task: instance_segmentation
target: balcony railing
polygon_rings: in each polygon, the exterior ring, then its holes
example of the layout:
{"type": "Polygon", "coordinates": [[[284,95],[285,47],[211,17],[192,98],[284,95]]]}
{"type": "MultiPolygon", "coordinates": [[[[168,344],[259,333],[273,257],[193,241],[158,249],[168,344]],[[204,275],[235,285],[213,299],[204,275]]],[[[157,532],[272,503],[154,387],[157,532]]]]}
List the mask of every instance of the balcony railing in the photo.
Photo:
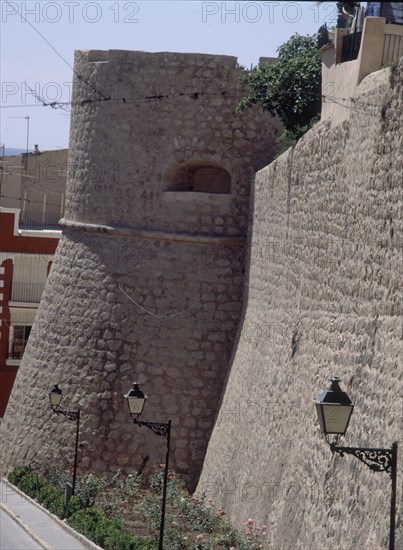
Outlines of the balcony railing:
{"type": "Polygon", "coordinates": [[[12,285],[11,301],[16,302],[39,303],[43,292],[45,283],[24,283],[14,282],[12,285]]]}
{"type": "Polygon", "coordinates": [[[8,354],[8,359],[21,360],[24,353],[26,345],[27,345],[28,339],[20,339],[14,341],[11,348],[11,353],[8,354]]]}
{"type": "Polygon", "coordinates": [[[62,230],[58,222],[62,215],[60,212],[36,212],[22,211],[19,224],[19,229],[32,230],[62,230]]]}
{"type": "Polygon", "coordinates": [[[385,32],[384,41],[384,46],[382,64],[390,64],[399,60],[403,55],[403,34],[390,34],[387,32],[385,32]]]}

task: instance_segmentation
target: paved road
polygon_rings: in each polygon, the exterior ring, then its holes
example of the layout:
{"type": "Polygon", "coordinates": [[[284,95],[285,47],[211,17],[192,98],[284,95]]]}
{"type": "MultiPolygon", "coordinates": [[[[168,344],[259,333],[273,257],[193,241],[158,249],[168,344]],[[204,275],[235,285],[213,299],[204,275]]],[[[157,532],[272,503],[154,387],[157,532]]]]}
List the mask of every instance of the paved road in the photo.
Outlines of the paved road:
{"type": "Polygon", "coordinates": [[[38,545],[7,513],[0,509],[0,550],[41,550],[44,548],[38,545]]]}
{"type": "MultiPolygon", "coordinates": [[[[0,480],[0,488],[1,504],[9,510],[12,516],[16,516],[19,522],[25,525],[29,532],[34,533],[37,541],[36,546],[32,546],[32,549],[59,550],[86,550],[86,547],[74,536],[63,527],[60,523],[55,521],[46,513],[24,496],[19,494],[15,489],[6,482],[0,480]]],[[[0,550],[31,550],[31,546],[16,542],[14,546],[9,547],[1,545],[0,550]]],[[[3,509],[2,514],[2,523],[7,527],[9,524],[6,517],[6,513],[3,509]]],[[[0,523],[1,535],[9,537],[7,530],[0,523]]],[[[10,541],[5,540],[3,544],[10,544],[10,541]]]]}

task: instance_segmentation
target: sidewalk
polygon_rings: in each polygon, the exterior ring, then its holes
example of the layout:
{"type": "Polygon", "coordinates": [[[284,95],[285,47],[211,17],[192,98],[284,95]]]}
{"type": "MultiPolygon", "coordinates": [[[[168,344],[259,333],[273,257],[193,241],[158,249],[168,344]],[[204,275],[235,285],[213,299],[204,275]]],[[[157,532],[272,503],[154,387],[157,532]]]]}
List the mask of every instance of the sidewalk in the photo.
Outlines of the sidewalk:
{"type": "Polygon", "coordinates": [[[3,478],[0,483],[0,509],[11,517],[39,546],[45,550],[102,550],[98,546],[76,532],[63,522],[50,513],[30,498],[21,492],[3,478]]]}

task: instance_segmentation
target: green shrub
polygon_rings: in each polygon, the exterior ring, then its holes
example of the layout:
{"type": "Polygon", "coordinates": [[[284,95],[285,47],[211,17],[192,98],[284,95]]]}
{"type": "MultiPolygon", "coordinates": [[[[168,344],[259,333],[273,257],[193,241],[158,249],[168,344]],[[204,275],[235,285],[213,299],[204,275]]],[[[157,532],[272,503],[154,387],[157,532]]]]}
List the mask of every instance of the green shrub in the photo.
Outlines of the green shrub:
{"type": "Polygon", "coordinates": [[[147,540],[141,540],[131,534],[114,529],[105,537],[105,550],[152,550],[156,549],[156,545],[154,542],[147,540]]]}
{"type": "Polygon", "coordinates": [[[38,502],[48,509],[52,513],[56,515],[62,519],[65,517],[65,505],[64,507],[65,497],[63,491],[57,487],[47,482],[40,490],[38,498],[38,502]]]}
{"type": "Polygon", "coordinates": [[[51,483],[59,488],[64,491],[67,482],[72,483],[72,473],[68,468],[67,470],[59,467],[47,467],[44,473],[44,477],[51,483]]]}
{"type": "Polygon", "coordinates": [[[207,506],[203,503],[193,498],[189,511],[188,518],[191,523],[193,530],[202,532],[207,533],[212,533],[218,526],[220,522],[220,518],[217,514],[212,508],[207,506]]]}
{"type": "MultiPolygon", "coordinates": [[[[65,493],[64,486],[57,485],[32,471],[28,466],[16,467],[8,476],[9,481],[21,489],[26,494],[37,501],[55,515],[62,519],[66,518],[65,501],[65,493]]],[[[72,497],[69,504],[69,513],[70,515],[83,507],[81,501],[76,497],[72,497]]]]}
{"type": "Polygon", "coordinates": [[[8,480],[14,485],[18,487],[21,480],[24,477],[31,472],[31,468],[28,466],[16,466],[8,475],[8,480]]]}
{"type": "MultiPolygon", "coordinates": [[[[157,471],[150,479],[148,491],[140,490],[140,477],[131,475],[125,476],[119,471],[110,479],[90,473],[79,472],[77,477],[76,494],[70,501],[68,511],[64,506],[66,481],[71,481],[71,470],[49,469],[40,477],[27,466],[15,468],[7,477],[28,495],[35,498],[51,512],[63,519],[68,515],[68,523],[79,532],[106,550],[155,550],[158,546],[157,540],[160,526],[162,491],[164,470],[157,471]],[[155,540],[141,539],[123,528],[123,517],[130,524],[137,514],[139,520],[143,516],[148,531],[155,540]]],[[[257,527],[252,519],[248,519],[242,534],[232,527],[222,510],[217,510],[205,499],[200,499],[190,495],[180,477],[170,471],[168,477],[167,503],[165,523],[164,546],[170,550],[217,550],[221,549],[252,550],[267,548],[265,526],[257,527]]]]}
{"type": "Polygon", "coordinates": [[[103,523],[105,520],[105,516],[99,510],[91,509],[83,509],[76,512],[69,518],[68,523],[75,529],[98,544],[101,543],[100,538],[102,538],[102,531],[103,523]]]}
{"type": "Polygon", "coordinates": [[[86,476],[82,475],[78,477],[76,489],[76,495],[80,500],[84,508],[88,508],[94,506],[97,497],[99,493],[105,489],[107,483],[104,479],[97,477],[92,474],[86,476]]]}
{"type": "MultiPolygon", "coordinates": [[[[165,528],[164,545],[171,550],[209,550],[228,549],[232,548],[238,550],[262,550],[268,548],[266,538],[266,528],[256,526],[254,521],[249,518],[243,533],[238,532],[228,521],[225,514],[222,510],[216,510],[205,498],[197,498],[189,494],[182,480],[175,473],[170,472],[168,476],[167,504],[165,528]]],[[[161,494],[164,472],[160,469],[149,479],[150,491],[142,500],[142,508],[152,530],[157,535],[161,513],[161,494]]]]}
{"type": "Polygon", "coordinates": [[[32,498],[37,499],[41,489],[45,482],[45,480],[33,472],[29,472],[23,477],[21,479],[18,486],[23,492],[32,498]]]}
{"type": "Polygon", "coordinates": [[[69,503],[68,508],[68,515],[70,516],[74,514],[76,512],[83,509],[82,503],[81,502],[78,497],[74,496],[72,496],[69,503]]]}
{"type": "MultiPolygon", "coordinates": [[[[100,510],[109,517],[117,515],[122,515],[128,506],[132,506],[138,497],[141,477],[137,475],[130,474],[126,476],[119,470],[110,480],[103,476],[97,476],[92,473],[85,473],[79,470],[77,474],[75,493],[80,502],[80,508],[87,508],[94,507],[100,510]]],[[[71,482],[72,476],[71,468],[67,470],[59,468],[48,468],[45,476],[50,482],[64,490],[66,482],[71,482]]]]}
{"type": "Polygon", "coordinates": [[[76,530],[94,542],[107,550],[152,550],[156,548],[155,543],[147,540],[141,540],[130,534],[122,531],[122,523],[119,518],[109,519],[99,510],[91,509],[84,509],[75,513],[69,518],[68,523],[76,530]]]}

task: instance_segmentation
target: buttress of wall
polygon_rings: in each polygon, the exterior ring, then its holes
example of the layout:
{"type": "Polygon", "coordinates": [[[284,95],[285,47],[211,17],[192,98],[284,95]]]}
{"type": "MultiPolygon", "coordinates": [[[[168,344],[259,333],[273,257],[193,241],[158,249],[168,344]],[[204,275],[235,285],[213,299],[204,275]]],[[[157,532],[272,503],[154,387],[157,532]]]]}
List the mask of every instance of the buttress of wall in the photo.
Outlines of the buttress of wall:
{"type": "Polygon", "coordinates": [[[144,419],[173,422],[171,464],[193,487],[198,477],[219,403],[242,308],[245,247],[251,174],[273,157],[275,136],[280,124],[269,115],[251,111],[241,116],[234,111],[242,95],[235,58],[195,54],[149,54],[141,52],[78,52],[76,58],[68,181],[64,230],[1,429],[3,467],[19,463],[69,461],[72,455],[73,427],[51,416],[46,395],[53,383],[60,383],[70,407],[81,406],[80,464],[98,471],[147,467],[163,462],[165,444],[152,432],[132,425],[123,396],[137,379],[148,396],[144,419]],[[59,444],[47,446],[50,435],[59,444]]]}
{"type": "MultiPolygon", "coordinates": [[[[391,483],[389,474],[375,473],[352,456],[334,457],[319,431],[313,399],[328,386],[331,375],[342,378],[342,386],[357,405],[342,445],[389,448],[401,436],[402,384],[401,345],[401,303],[399,299],[402,277],[401,255],[402,239],[402,62],[396,71],[385,70],[369,75],[358,88],[350,121],[330,129],[330,122],[319,123],[290,150],[257,174],[254,189],[254,212],[251,238],[247,306],[235,358],[210,443],[198,487],[240,527],[250,517],[259,525],[265,525],[270,547],[277,549],[337,548],[341,550],[387,548],[391,483]]],[[[399,533],[395,547],[401,547],[401,506],[398,512],[399,533]]],[[[403,453],[401,449],[397,476],[401,479],[403,453]]],[[[401,492],[398,488],[397,502],[401,502],[401,492]]]]}

